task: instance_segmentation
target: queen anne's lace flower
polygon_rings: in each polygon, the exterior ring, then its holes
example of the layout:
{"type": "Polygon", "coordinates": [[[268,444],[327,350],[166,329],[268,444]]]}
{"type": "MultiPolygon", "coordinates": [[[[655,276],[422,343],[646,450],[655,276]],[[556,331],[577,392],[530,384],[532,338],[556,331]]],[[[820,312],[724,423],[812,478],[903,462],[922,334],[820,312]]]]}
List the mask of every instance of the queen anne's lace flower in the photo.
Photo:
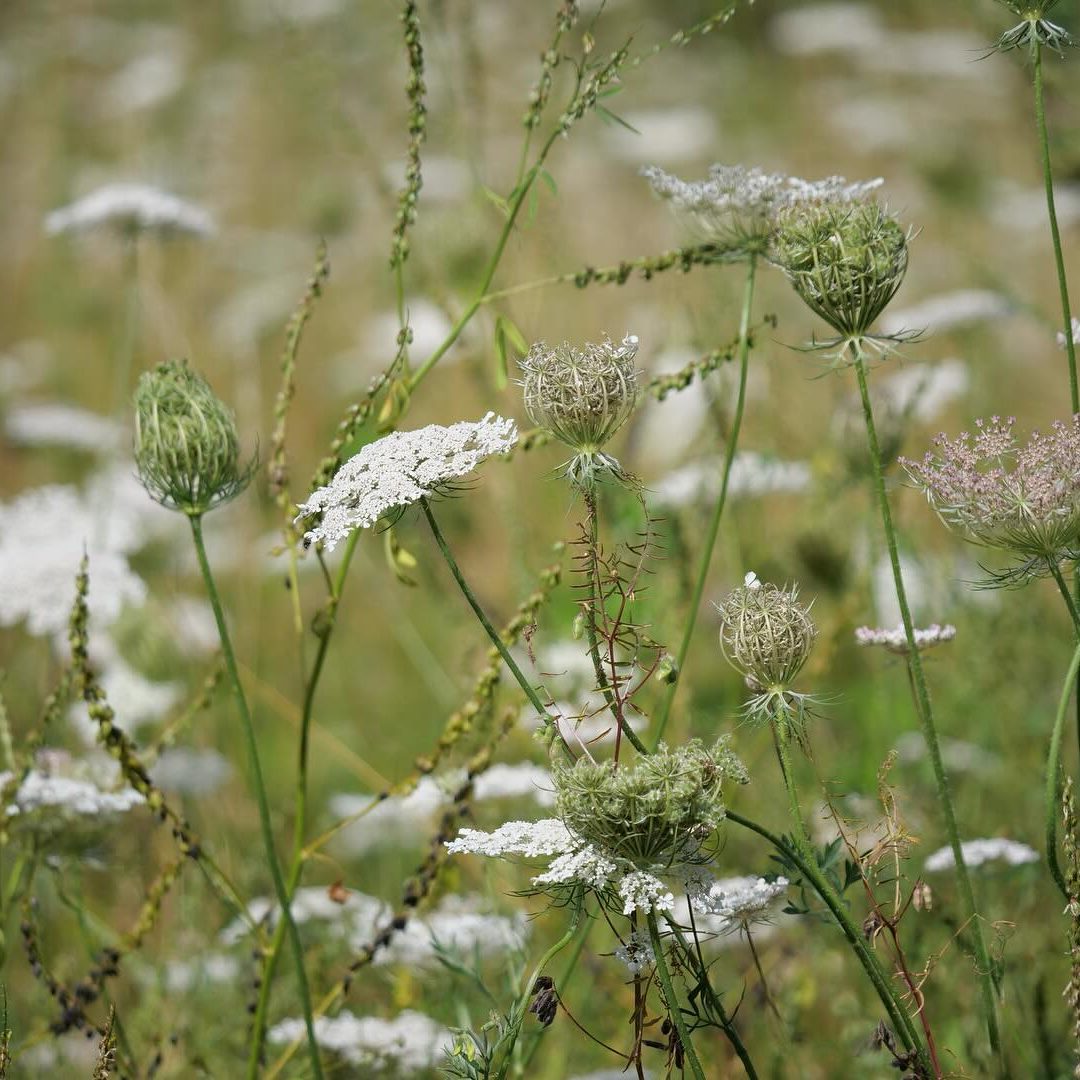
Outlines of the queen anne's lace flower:
{"type": "Polygon", "coordinates": [[[618,886],[618,892],[623,902],[623,914],[629,916],[638,910],[644,913],[670,911],[674,908],[675,900],[673,894],[659,878],[645,871],[635,870],[623,877],[618,886]]]}
{"type": "Polygon", "coordinates": [[[470,853],[494,857],[517,855],[529,858],[567,854],[580,848],[581,844],[570,833],[559,819],[543,819],[535,822],[513,821],[505,823],[492,833],[470,829],[462,829],[456,839],[446,844],[449,854],[470,853]]]}
{"type": "MultiPolygon", "coordinates": [[[[856,643],[861,646],[881,646],[889,651],[901,654],[909,652],[905,628],[901,625],[893,629],[875,628],[864,626],[856,628],[855,633],[856,643]]],[[[952,624],[940,625],[935,623],[924,629],[914,628],[915,647],[920,651],[954,639],[957,629],[952,624]]]]}
{"type": "Polygon", "coordinates": [[[431,425],[411,432],[394,432],[368,445],[342,466],[330,484],[317,490],[301,506],[297,521],[321,514],[322,521],[305,535],[308,542],[321,542],[330,550],[357,528],[368,528],[390,512],[419,501],[474,470],[486,457],[509,452],[518,441],[515,422],[489,412],[478,422],[461,421],[450,426],[431,425]]]}
{"type": "Polygon", "coordinates": [[[777,899],[785,894],[790,882],[782,876],[771,882],[763,878],[750,876],[725,879],[714,883],[707,893],[693,899],[694,909],[707,916],[713,916],[719,920],[716,931],[723,933],[745,928],[756,922],[767,921],[777,899]]]}
{"type": "MultiPolygon", "coordinates": [[[[1038,861],[1039,857],[1038,853],[1028,845],[1005,838],[989,838],[961,842],[961,847],[965,864],[970,868],[978,867],[987,862],[1000,860],[1011,866],[1021,865],[1038,861]]],[[[945,846],[931,854],[923,866],[929,872],[943,871],[955,866],[955,857],[951,846],[945,846]]]]}
{"type": "Polygon", "coordinates": [[[113,183],[98,189],[69,205],[51,212],[45,219],[46,232],[50,234],[85,231],[109,227],[125,232],[184,233],[205,236],[214,232],[214,223],[209,213],[202,208],[171,194],[147,185],[134,183],[113,183]]]}
{"type": "Polygon", "coordinates": [[[839,175],[812,181],[739,165],[727,166],[718,164],[711,167],[707,181],[686,182],[654,166],[641,170],[657,195],[669,201],[675,210],[690,216],[708,238],[722,243],[749,244],[765,244],[776,229],[781,212],[795,207],[827,203],[848,203],[861,200],[884,183],[882,178],[852,184],[839,175]]]}
{"type": "Polygon", "coordinates": [[[655,953],[648,932],[639,929],[632,932],[626,943],[615,949],[614,956],[625,965],[632,975],[636,975],[646,968],[652,966],[655,962],[655,953]]]}
{"type": "Polygon", "coordinates": [[[547,871],[533,879],[534,884],[569,884],[575,882],[581,882],[591,888],[600,889],[610,882],[618,868],[616,863],[604,855],[590,844],[579,850],[559,856],[552,861],[547,871]]]}

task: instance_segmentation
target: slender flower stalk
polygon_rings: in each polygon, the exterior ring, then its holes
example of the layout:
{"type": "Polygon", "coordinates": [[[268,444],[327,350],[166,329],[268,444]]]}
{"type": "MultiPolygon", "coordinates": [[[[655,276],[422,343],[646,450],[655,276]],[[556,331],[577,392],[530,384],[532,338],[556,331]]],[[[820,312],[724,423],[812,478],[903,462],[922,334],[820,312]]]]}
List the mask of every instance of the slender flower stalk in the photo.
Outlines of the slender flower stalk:
{"type": "Polygon", "coordinates": [[[990,956],[985,941],[968,870],[965,863],[948,779],[942,759],[938,736],[901,568],[895,529],[885,486],[881,453],[876,431],[868,385],[865,358],[858,343],[850,345],[860,393],[873,469],[874,487],[884,530],[897,597],[908,645],[907,662],[915,698],[916,710],[922,729],[933,771],[947,835],[956,860],[956,871],[966,918],[969,923],[980,978],[983,1004],[990,1041],[994,1053],[1000,1060],[1002,1052],[997,1019],[997,1004],[990,956]]]}
{"type": "Polygon", "coordinates": [[[696,1080],[705,1080],[705,1075],[695,1049],[670,977],[659,932],[655,913],[649,910],[647,920],[651,943],[655,957],[656,971],[670,1016],[675,1026],[680,1044],[696,1080]]]}
{"type": "Polygon", "coordinates": [[[1066,899],[1070,899],[1070,894],[1058,860],[1057,843],[1057,824],[1061,803],[1061,748],[1068,704],[1080,670],[1080,644],[1074,651],[1071,663],[1063,684],[1049,746],[1047,758],[1045,786],[1045,826],[1047,861],[1052,877],[1066,899]]]}
{"type": "MultiPolygon", "coordinates": [[[[290,899],[275,850],[269,805],[258,750],[257,739],[251,714],[243,688],[218,593],[206,554],[200,515],[189,515],[196,554],[214,615],[228,672],[243,725],[259,816],[265,854],[294,955],[296,973],[313,1074],[317,1079],[323,1076],[318,1044],[314,1028],[310,994],[304,963],[303,948],[291,910],[290,899]]],[[[258,1076],[260,1062],[252,1044],[252,1055],[248,1063],[247,1076],[252,1080],[258,1076]]]]}
{"type": "Polygon", "coordinates": [[[738,343],[739,381],[735,409],[726,447],[720,491],[709,525],[683,634],[676,657],[676,680],[671,683],[658,708],[656,724],[657,728],[654,745],[658,745],[664,735],[678,687],[683,680],[683,673],[707,580],[724,510],[744,412],[750,345],[750,323],[755,287],[757,256],[752,253],[748,260],[740,322],[738,343]]]}

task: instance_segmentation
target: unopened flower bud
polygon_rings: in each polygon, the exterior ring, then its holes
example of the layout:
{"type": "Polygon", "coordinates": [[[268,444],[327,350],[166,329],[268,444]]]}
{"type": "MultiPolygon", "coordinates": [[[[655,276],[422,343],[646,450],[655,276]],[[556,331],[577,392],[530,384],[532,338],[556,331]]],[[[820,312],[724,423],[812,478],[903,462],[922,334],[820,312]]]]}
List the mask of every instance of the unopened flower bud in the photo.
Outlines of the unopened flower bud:
{"type": "Polygon", "coordinates": [[[216,396],[208,383],[184,362],[167,361],[141,376],[135,392],[135,458],[140,480],[152,498],[163,505],[197,518],[210,509],[239,495],[248,485],[256,462],[241,463],[236,422],[232,411],[216,396]]]}
{"type": "Polygon", "coordinates": [[[848,205],[832,203],[797,207],[782,215],[776,238],[777,260],[803,301],[846,340],[862,339],[899,289],[907,270],[909,234],[885,208],[873,202],[856,202],[848,205]]]}

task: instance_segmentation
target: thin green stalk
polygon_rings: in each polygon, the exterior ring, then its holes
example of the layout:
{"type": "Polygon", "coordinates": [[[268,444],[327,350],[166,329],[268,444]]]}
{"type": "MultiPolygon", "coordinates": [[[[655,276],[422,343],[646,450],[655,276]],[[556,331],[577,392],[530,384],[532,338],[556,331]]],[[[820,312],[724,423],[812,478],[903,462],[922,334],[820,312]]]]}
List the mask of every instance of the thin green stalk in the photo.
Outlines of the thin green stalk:
{"type": "MultiPolygon", "coordinates": [[[[330,591],[328,618],[324,632],[320,635],[319,644],[305,690],[300,726],[294,819],[294,839],[292,860],[285,889],[290,903],[301,880],[305,860],[305,844],[308,786],[308,768],[310,733],[315,694],[320,679],[336,620],[337,611],[349,568],[361,531],[356,529],[348,538],[343,557],[330,591]]],[[[266,1030],[271,990],[287,924],[280,919],[276,925],[264,960],[254,1018],[250,1054],[251,1060],[257,1063],[261,1057],[266,1030]]]]}
{"type": "Polygon", "coordinates": [[[1080,637],[1080,609],[1078,609],[1077,604],[1067,585],[1059,567],[1054,561],[1048,563],[1050,572],[1059,588],[1073,624],[1076,634],[1080,637]]]}
{"type": "Polygon", "coordinates": [[[1047,859],[1051,874],[1065,899],[1070,897],[1057,857],[1057,822],[1060,811],[1060,770],[1061,748],[1068,702],[1080,673],[1080,644],[1075,651],[1063,685],[1049,747],[1046,770],[1045,793],[1046,837],[1047,859]]]}
{"type": "MultiPolygon", "coordinates": [[[[281,909],[281,919],[286,925],[292,946],[313,1075],[320,1080],[323,1076],[318,1045],[315,1035],[309,989],[304,964],[303,948],[291,910],[290,897],[283,878],[275,849],[268,801],[259,756],[254,724],[243,688],[220,600],[206,553],[200,516],[190,516],[190,520],[197,557],[215,618],[225,660],[240,713],[248,749],[249,761],[259,814],[265,854],[281,909]]],[[[247,1074],[250,1079],[258,1075],[259,1055],[253,1052],[249,1058],[247,1074]]]]}
{"type": "Polygon", "coordinates": [[[432,513],[427,498],[421,498],[420,503],[437,544],[454,578],[468,603],[507,666],[537,712],[546,722],[557,726],[537,694],[535,689],[522,672],[507,647],[501,636],[490,622],[465,579],[445,540],[432,513]]]}
{"type": "Polygon", "coordinates": [[[720,492],[710,521],[685,628],[676,658],[677,678],[669,688],[659,706],[657,718],[657,731],[654,746],[658,745],[663,736],[670,714],[674,698],[683,679],[684,668],[699,611],[726,502],[730,476],[737,447],[744,411],[749,355],[749,328],[754,295],[757,257],[752,254],[748,263],[740,322],[738,350],[739,362],[739,381],[735,409],[726,449],[720,492]]]}
{"type": "Polygon", "coordinates": [[[682,1048],[696,1080],[705,1080],[705,1075],[697,1055],[670,977],[663,951],[663,945],[659,935],[655,913],[649,909],[647,919],[652,946],[654,953],[656,971],[670,1016],[675,1025],[682,1048]]]}
{"type": "Polygon", "coordinates": [[[987,948],[969,874],[964,858],[948,779],[942,759],[930,698],[917,645],[899,558],[897,539],[885,486],[882,459],[873,416],[864,358],[857,345],[853,344],[854,364],[859,387],[873,468],[874,485],[886,540],[894,581],[908,648],[907,657],[917,712],[934,774],[939,802],[955,861],[962,902],[974,945],[988,1034],[994,1055],[1003,1064],[1003,1054],[998,1027],[996,994],[991,961],[987,948]]]}
{"type": "Polygon", "coordinates": [[[1073,338],[1071,308],[1064,260],[1056,212],[1048,132],[1046,122],[1042,62],[1042,47],[1037,35],[1032,34],[1032,49],[1034,72],[1034,89],[1036,125],[1039,139],[1048,216],[1054,252],[1061,304],[1070,386],[1072,414],[1080,413],[1080,387],[1078,383],[1076,356],[1073,338]]]}
{"type": "MultiPolygon", "coordinates": [[[[577,932],[581,917],[583,904],[577,902],[573,907],[573,915],[570,925],[565,932],[541,957],[519,997],[515,1013],[523,1020],[526,1014],[526,1004],[531,996],[536,983],[547,965],[571,940],[577,932]]],[[[507,1049],[504,1061],[496,1075],[496,1080],[505,1080],[512,1063],[512,1046],[507,1049]]],[[[516,1032],[520,1033],[520,1021],[516,1032]]]]}
{"type": "Polygon", "coordinates": [[[688,911],[694,942],[694,952],[691,952],[682,929],[670,915],[665,913],[665,921],[692,963],[696,953],[700,983],[707,993],[711,1006],[720,1018],[720,1025],[744,1067],[748,1080],[758,1080],[758,1075],[748,1051],[719,997],[714,990],[708,977],[708,969],[703,957],[695,923],[692,904],[688,904],[688,911]]]}
{"type": "Polygon", "coordinates": [[[852,918],[842,897],[821,870],[815,858],[807,858],[787,841],[756,822],[728,808],[726,812],[726,819],[760,835],[789,860],[801,871],[833,915],[865,970],[892,1022],[894,1029],[907,1049],[917,1051],[926,1069],[930,1069],[925,1050],[903,1005],[896,995],[889,977],[879,964],[876,955],[868,945],[860,928],[852,918]]]}
{"type": "Polygon", "coordinates": [[[771,725],[777,755],[788,800],[797,844],[803,851],[804,856],[811,860],[815,858],[809,831],[804,819],[789,755],[786,736],[779,728],[778,723],[774,722],[771,725]]]}

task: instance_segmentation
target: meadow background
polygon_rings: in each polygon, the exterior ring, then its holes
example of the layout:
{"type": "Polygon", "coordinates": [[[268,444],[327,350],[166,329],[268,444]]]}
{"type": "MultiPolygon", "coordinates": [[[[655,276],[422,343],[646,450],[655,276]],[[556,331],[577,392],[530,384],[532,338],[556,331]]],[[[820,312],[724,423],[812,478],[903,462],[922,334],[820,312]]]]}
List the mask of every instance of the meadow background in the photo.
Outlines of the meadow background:
{"type": "MultiPolygon", "coordinates": [[[[130,480],[126,403],[135,375],[168,357],[188,357],[236,409],[245,445],[268,447],[284,330],[325,239],[332,270],[302,346],[289,445],[298,498],[345,409],[394,355],[397,323],[387,257],[406,144],[405,61],[397,5],[325,0],[227,0],[217,4],[14,2],[0,11],[0,500],[52,483],[75,485],[92,502],[154,519],[131,563],[149,589],[109,630],[126,667],[169,693],[132,683],[112,703],[148,741],[196,694],[212,665],[203,595],[181,520],[166,520],[130,480]],[[113,234],[47,236],[44,216],[97,186],[122,179],[151,183],[205,206],[218,226],[209,238],[139,238],[134,290],[129,246],[113,234]],[[58,402],[101,417],[97,436],[41,435],[31,410],[58,402]],[[129,386],[117,357],[133,348],[129,386]]],[[[888,204],[918,229],[907,279],[889,314],[928,331],[872,376],[884,409],[923,387],[895,438],[906,454],[920,457],[933,434],[993,413],[1015,415],[1022,432],[1068,415],[1067,381],[1026,67],[1020,54],[982,56],[1011,16],[990,0],[816,4],[758,0],[708,36],[649,58],[606,104],[627,126],[590,114],[556,147],[495,279],[495,289],[674,249],[690,236],[637,173],[647,163],[696,179],[716,160],[809,176],[885,177],[888,204]],[[960,290],[981,290],[970,317],[955,321],[921,305],[960,290]]],[[[897,623],[850,378],[793,349],[817,328],[777,270],[762,272],[758,308],[777,317],[756,334],[742,449],[810,467],[805,491],[740,494],[727,508],[707,596],[717,600],[752,568],[762,579],[798,583],[822,632],[806,678],[827,701],[814,728],[815,763],[799,765],[807,792],[814,771],[853,817],[874,821],[877,772],[890,750],[900,750],[892,779],[920,861],[944,844],[901,660],[855,646],[854,627],[897,623]]],[[[894,494],[917,623],[952,622],[958,636],[926,658],[964,837],[1005,836],[1040,848],[1044,751],[1073,637],[1051,583],[1012,592],[975,592],[976,552],[942,529],[917,492],[894,494]]],[[[468,694],[488,648],[416,517],[406,516],[394,533],[416,560],[411,587],[394,577],[380,536],[361,538],[317,705],[311,775],[315,832],[340,818],[341,797],[377,793],[406,777],[468,694]]],[[[405,280],[416,359],[428,355],[469,300],[503,219],[485,189],[505,195],[517,167],[523,114],[557,5],[517,0],[422,3],[428,112],[421,198],[405,280]]],[[[734,339],[742,275],[719,266],[608,285],[551,284],[488,304],[414,397],[404,427],[477,418],[490,409],[527,423],[517,386],[499,384],[493,319],[506,314],[529,341],[639,336],[642,367],[665,371],[734,339]]],[[[243,1056],[255,968],[248,945],[220,937],[231,918],[194,871],[179,880],[150,939],[110,986],[139,1075],[229,1077],[243,1056]]],[[[892,1076],[885,1056],[866,1049],[878,1008],[829,927],[786,917],[761,932],[760,957],[792,1031],[791,1049],[770,1063],[774,1034],[748,951],[730,938],[717,970],[748,1043],[777,1077],[892,1076]]],[[[288,851],[300,676],[286,561],[273,554],[280,522],[261,472],[244,498],[207,519],[207,532],[253,704],[283,852],[288,851]]],[[[501,624],[576,530],[581,508],[552,476],[561,448],[546,447],[485,466],[473,491],[443,506],[441,522],[486,607],[501,624]]],[[[1068,1075],[1065,921],[1044,867],[986,866],[975,878],[981,909],[1007,968],[1006,1025],[1032,1076],[1068,1075]]],[[[54,971],[77,977],[110,930],[130,924],[173,841],[145,815],[132,814],[86,858],[37,878],[43,945],[54,971]]],[[[186,814],[247,897],[270,895],[233,707],[223,690],[177,734],[175,746],[208,752],[195,767],[206,789],[180,795],[186,814]]],[[[731,730],[755,781],[732,804],[780,829],[785,811],[767,733],[738,725],[743,688],[721,656],[709,607],[703,611],[670,731],[679,738],[731,730]]],[[[657,490],[677,467],[721,454],[735,386],[729,364],[696,388],[642,405],[620,439],[620,461],[657,490]]],[[[395,819],[353,829],[309,866],[304,883],[322,894],[334,883],[395,905],[434,833],[434,805],[416,800],[395,819]]],[[[481,937],[528,936],[524,952],[493,948],[481,960],[490,986],[509,998],[510,977],[562,931],[558,915],[506,896],[528,880],[500,863],[455,858],[443,868],[427,906],[453,924],[455,894],[502,918],[481,937]]],[[[968,1064],[981,1058],[974,974],[948,938],[959,909],[951,874],[929,875],[935,911],[905,922],[913,957],[944,954],[926,989],[942,1042],[968,1064]]],[[[20,951],[17,911],[4,911],[4,971],[16,1076],[89,1076],[95,1047],[82,1036],[48,1037],[53,1005],[20,951]]],[[[473,983],[439,968],[419,937],[418,953],[363,970],[347,1002],[357,1015],[419,1009],[446,1026],[482,1023],[491,1004],[473,983]]],[[[661,509],[666,550],[637,614],[674,648],[710,502],[693,499],[661,509]]],[[[1049,119],[1068,268],[1076,279],[1080,197],[1077,59],[1047,57],[1049,119]]],[[[65,660],[60,650],[13,617],[0,630],[4,698],[16,739],[31,730],[65,660]]],[[[564,994],[576,1017],[605,1042],[626,1042],[629,990],[599,926],[564,994]]],[[[640,52],[714,12],[708,3],[611,0],[592,28],[601,53],[631,37],[640,52]]],[[[619,1064],[562,1017],[546,1034],[528,1075],[553,1080],[619,1064]]],[[[25,563],[66,521],[46,518],[16,535],[0,507],[0,591],[21,589],[25,563]]],[[[531,640],[543,671],[563,671],[576,606],[564,580],[531,640]]],[[[301,927],[313,944],[312,983],[329,987],[355,950],[333,920],[314,914],[301,927]]],[[[732,832],[719,859],[726,873],[771,871],[763,846],[732,832]]],[[[529,794],[517,800],[476,800],[473,816],[484,825],[538,814],[529,794]]],[[[524,724],[499,747],[499,762],[545,761],[524,724]]],[[[611,495],[606,517],[618,537],[636,529],[634,500],[611,495]]],[[[311,561],[299,580],[305,622],[323,597],[311,561]]],[[[87,754],[76,720],[50,732],[49,744],[87,754]]],[[[297,1015],[285,964],[271,1018],[297,1015]]],[[[737,1075],[726,1043],[708,1036],[716,1076],[737,1075]]],[[[1078,5],[1066,0],[1055,17],[1074,30],[1078,5]]],[[[599,5],[585,3],[577,41],[599,5]]]]}

